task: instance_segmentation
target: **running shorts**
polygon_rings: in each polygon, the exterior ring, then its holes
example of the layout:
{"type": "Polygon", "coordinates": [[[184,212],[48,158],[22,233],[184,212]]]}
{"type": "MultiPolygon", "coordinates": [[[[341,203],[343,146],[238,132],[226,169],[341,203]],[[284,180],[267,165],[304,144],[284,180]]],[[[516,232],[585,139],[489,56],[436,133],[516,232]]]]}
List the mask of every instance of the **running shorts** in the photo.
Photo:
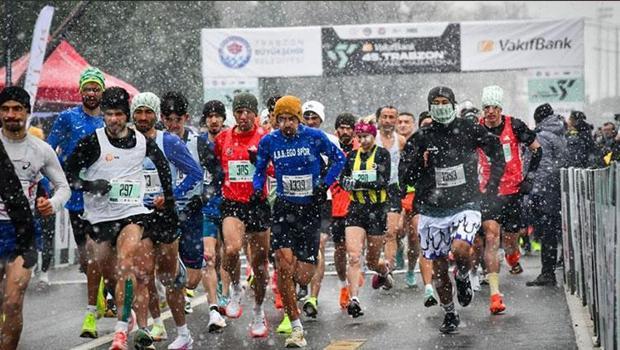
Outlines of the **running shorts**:
{"type": "Polygon", "coordinates": [[[320,210],[315,203],[306,205],[291,203],[277,197],[274,206],[271,237],[271,246],[274,252],[283,248],[290,248],[299,261],[316,265],[318,262],[318,257],[320,242],[320,210]]]}
{"type": "Polygon", "coordinates": [[[431,260],[439,258],[446,257],[450,251],[452,241],[457,239],[465,241],[470,245],[472,244],[476,234],[481,225],[481,212],[472,210],[466,210],[457,213],[451,216],[443,217],[432,217],[421,214],[418,226],[418,233],[420,240],[421,249],[424,257],[431,260]]]}

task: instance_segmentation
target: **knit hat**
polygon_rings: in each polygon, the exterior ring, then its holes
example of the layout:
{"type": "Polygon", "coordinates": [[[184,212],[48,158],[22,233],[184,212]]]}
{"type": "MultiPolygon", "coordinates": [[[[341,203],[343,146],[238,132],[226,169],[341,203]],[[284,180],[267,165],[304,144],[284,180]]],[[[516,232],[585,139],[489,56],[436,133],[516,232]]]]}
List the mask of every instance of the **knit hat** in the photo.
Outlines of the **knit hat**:
{"type": "Polygon", "coordinates": [[[188,114],[188,110],[189,104],[186,98],[182,93],[175,91],[171,91],[164,94],[161,99],[160,107],[161,113],[165,116],[170,116],[173,112],[178,116],[182,116],[188,114]]]}
{"type": "Polygon", "coordinates": [[[429,109],[430,111],[430,106],[435,98],[440,96],[443,97],[447,98],[451,103],[454,108],[456,104],[456,102],[454,92],[450,88],[442,86],[437,86],[430,90],[428,96],[428,103],[429,109]]]}
{"type": "Polygon", "coordinates": [[[488,106],[495,106],[503,109],[503,89],[497,85],[487,86],[487,87],[483,88],[481,102],[482,109],[488,106]]]}
{"type": "Polygon", "coordinates": [[[23,105],[26,109],[29,114],[31,112],[30,97],[29,93],[24,89],[20,87],[16,86],[11,86],[4,89],[0,92],[0,105],[1,105],[8,101],[12,100],[18,102],[23,105]]]}
{"type": "Polygon", "coordinates": [[[376,137],[377,133],[377,129],[375,125],[370,123],[363,122],[359,122],[355,125],[354,132],[357,134],[370,134],[376,137]]]}
{"type": "Polygon", "coordinates": [[[325,109],[324,105],[317,101],[306,101],[302,106],[302,112],[304,116],[307,112],[313,112],[317,114],[323,123],[325,120],[325,114],[324,109],[325,109]]]}
{"type": "Polygon", "coordinates": [[[131,116],[133,117],[136,109],[140,107],[146,107],[152,110],[155,114],[157,119],[159,118],[160,114],[160,100],[158,96],[151,92],[143,92],[133,97],[131,104],[131,116]]]}
{"type": "Polygon", "coordinates": [[[278,99],[274,108],[274,115],[277,119],[277,117],[282,114],[289,114],[294,116],[298,118],[301,124],[303,123],[302,112],[302,107],[301,100],[297,97],[288,95],[282,97],[278,99]]]}
{"type": "Polygon", "coordinates": [[[119,109],[123,111],[129,118],[130,114],[130,108],[129,101],[130,97],[128,93],[124,88],[120,87],[111,87],[103,92],[101,103],[101,110],[105,112],[106,110],[111,109],[119,109]]]}
{"type": "Polygon", "coordinates": [[[93,67],[90,67],[84,70],[80,76],[79,83],[80,92],[86,83],[92,82],[96,83],[100,85],[102,89],[105,89],[105,78],[103,73],[97,68],[93,67]]]}
{"type": "Polygon", "coordinates": [[[233,102],[232,107],[233,105],[233,112],[241,108],[246,108],[258,115],[258,102],[256,98],[253,94],[247,93],[241,93],[234,96],[233,102]]]}
{"type": "Polygon", "coordinates": [[[203,111],[203,117],[205,117],[209,114],[214,112],[215,113],[224,118],[225,121],[226,117],[226,110],[225,106],[221,101],[217,100],[210,100],[204,104],[203,111]]]}
{"type": "Polygon", "coordinates": [[[546,118],[554,114],[554,112],[550,104],[548,103],[544,103],[546,104],[539,105],[535,110],[534,115],[534,119],[537,125],[541,122],[546,118]]]}
{"type": "Polygon", "coordinates": [[[337,116],[335,123],[335,127],[336,129],[343,125],[350,127],[353,129],[355,125],[356,121],[356,119],[354,115],[350,113],[345,112],[337,116]]]}

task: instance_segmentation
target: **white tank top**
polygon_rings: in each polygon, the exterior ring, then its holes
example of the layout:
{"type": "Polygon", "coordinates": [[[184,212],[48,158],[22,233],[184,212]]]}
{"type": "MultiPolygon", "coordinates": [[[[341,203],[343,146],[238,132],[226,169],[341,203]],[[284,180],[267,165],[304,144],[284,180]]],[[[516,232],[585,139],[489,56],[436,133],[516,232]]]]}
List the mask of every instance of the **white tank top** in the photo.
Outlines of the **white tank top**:
{"type": "Polygon", "coordinates": [[[143,200],[145,188],[145,178],[143,172],[143,162],[146,156],[146,138],[139,132],[135,132],[136,146],[129,149],[123,149],[115,147],[110,143],[103,127],[96,130],[100,148],[100,155],[97,161],[84,171],[83,178],[90,181],[101,179],[109,180],[112,187],[111,191],[102,197],[84,191],[84,213],[83,218],[93,224],[109,221],[113,221],[136,215],[151,213],[144,205],[143,200]]]}
{"type": "MultiPolygon", "coordinates": [[[[393,137],[394,141],[391,148],[388,150],[390,154],[391,165],[390,179],[389,184],[398,184],[398,169],[400,158],[400,145],[398,135],[396,132],[393,132],[393,137]]],[[[381,147],[383,147],[383,144],[381,134],[379,133],[376,138],[376,144],[381,147]]]]}

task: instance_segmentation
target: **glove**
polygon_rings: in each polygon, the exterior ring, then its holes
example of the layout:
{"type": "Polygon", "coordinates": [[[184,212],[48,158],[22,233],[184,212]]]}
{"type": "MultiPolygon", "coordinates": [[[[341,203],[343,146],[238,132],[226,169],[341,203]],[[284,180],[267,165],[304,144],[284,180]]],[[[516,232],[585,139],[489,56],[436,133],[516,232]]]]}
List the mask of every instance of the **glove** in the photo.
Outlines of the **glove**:
{"type": "Polygon", "coordinates": [[[84,181],[84,187],[83,185],[84,190],[93,194],[102,196],[106,194],[110,191],[112,187],[109,182],[109,181],[102,179],[96,179],[98,180],[90,181],[84,181]]]}
{"type": "Polygon", "coordinates": [[[255,149],[248,149],[249,160],[253,165],[256,163],[257,159],[257,150],[255,149]]]}
{"type": "Polygon", "coordinates": [[[348,177],[344,177],[340,183],[340,184],[342,188],[349,192],[353,190],[355,188],[356,180],[353,180],[355,179],[348,177]]]}
{"type": "Polygon", "coordinates": [[[327,192],[328,188],[325,184],[321,184],[314,188],[313,195],[315,203],[320,205],[324,204],[327,200],[327,192]]]}
{"type": "Polygon", "coordinates": [[[527,178],[521,182],[521,183],[519,187],[519,193],[522,194],[530,194],[533,188],[533,181],[527,178]]]}
{"type": "Polygon", "coordinates": [[[263,190],[257,190],[253,192],[250,198],[249,203],[253,205],[258,205],[264,203],[265,199],[264,200],[264,195],[263,190]]]}
{"type": "Polygon", "coordinates": [[[21,249],[17,249],[15,253],[16,256],[22,256],[22,257],[24,261],[22,266],[26,269],[30,269],[30,268],[34,267],[37,262],[38,258],[38,254],[35,248],[33,247],[28,247],[30,248],[21,249]]]}

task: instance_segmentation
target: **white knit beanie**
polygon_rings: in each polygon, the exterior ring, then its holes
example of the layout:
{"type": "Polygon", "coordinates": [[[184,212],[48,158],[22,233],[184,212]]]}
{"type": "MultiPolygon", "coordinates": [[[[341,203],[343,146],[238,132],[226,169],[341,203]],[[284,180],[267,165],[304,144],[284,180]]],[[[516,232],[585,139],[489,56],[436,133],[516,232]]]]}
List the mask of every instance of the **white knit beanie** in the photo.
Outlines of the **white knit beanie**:
{"type": "Polygon", "coordinates": [[[481,102],[482,109],[488,106],[495,106],[503,109],[503,89],[497,85],[488,86],[483,88],[481,102]]]}
{"type": "Polygon", "coordinates": [[[160,104],[161,106],[160,98],[152,92],[144,92],[134,96],[131,102],[131,116],[133,117],[135,110],[139,107],[146,107],[154,111],[156,118],[160,118],[160,104]]]}

